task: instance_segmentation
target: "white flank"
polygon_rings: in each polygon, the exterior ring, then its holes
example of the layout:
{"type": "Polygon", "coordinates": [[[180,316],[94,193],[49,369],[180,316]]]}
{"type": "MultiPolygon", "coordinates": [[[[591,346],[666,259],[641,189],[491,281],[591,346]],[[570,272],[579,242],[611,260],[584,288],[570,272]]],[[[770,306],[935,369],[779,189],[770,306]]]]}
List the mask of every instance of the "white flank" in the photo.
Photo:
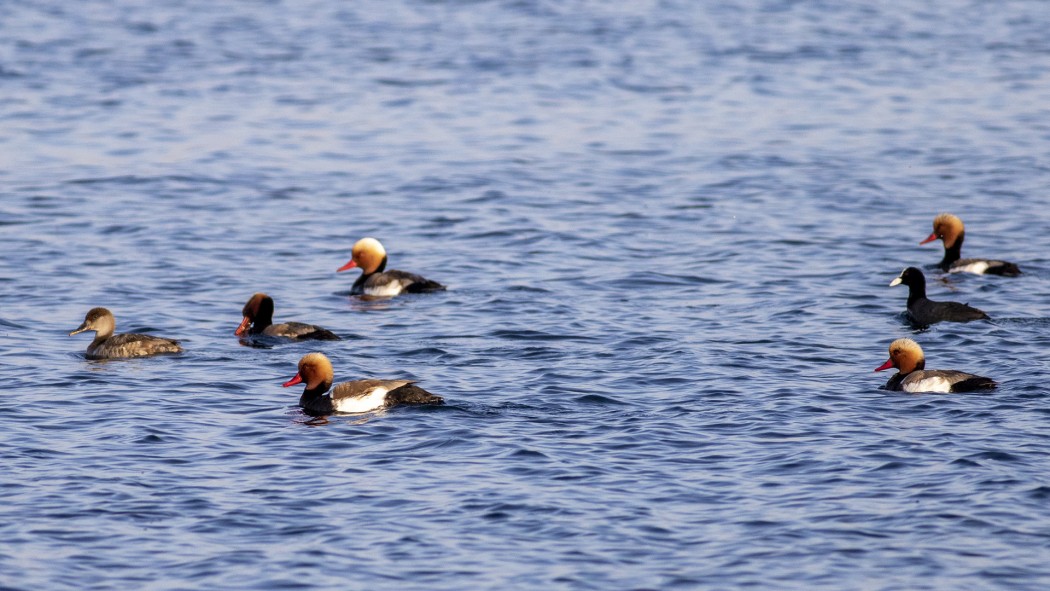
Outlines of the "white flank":
{"type": "Polygon", "coordinates": [[[953,273],[958,272],[966,272],[976,274],[984,274],[990,266],[988,262],[983,261],[976,262],[961,266],[952,267],[949,271],[953,273]]]}
{"type": "Polygon", "coordinates": [[[404,285],[400,280],[394,280],[379,286],[374,286],[364,290],[365,295],[377,297],[387,297],[399,295],[402,292],[404,285]]]}
{"type": "Polygon", "coordinates": [[[903,384],[903,390],[909,392],[923,392],[950,393],[951,382],[943,377],[930,377],[920,380],[903,384]]]}
{"type": "Polygon", "coordinates": [[[385,398],[388,391],[386,388],[376,387],[363,396],[352,398],[345,398],[333,400],[337,412],[358,413],[366,412],[383,407],[385,403],[385,398]]]}

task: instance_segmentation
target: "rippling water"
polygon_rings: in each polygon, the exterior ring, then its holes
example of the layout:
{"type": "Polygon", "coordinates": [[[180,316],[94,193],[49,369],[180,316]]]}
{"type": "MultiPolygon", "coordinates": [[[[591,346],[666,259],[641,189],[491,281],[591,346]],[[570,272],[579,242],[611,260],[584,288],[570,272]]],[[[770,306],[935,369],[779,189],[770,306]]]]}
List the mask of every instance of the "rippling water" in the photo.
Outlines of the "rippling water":
{"type": "Polygon", "coordinates": [[[0,587],[7,589],[462,589],[466,588],[669,589],[1046,589],[1050,584],[1050,468],[1048,430],[1050,243],[1050,12],[1039,2],[632,2],[167,2],[3,2],[0,34],[0,372],[7,389],[1,400],[0,587]],[[1027,273],[1018,279],[930,275],[930,297],[971,302],[994,320],[912,332],[901,317],[907,293],[886,286],[903,266],[937,263],[941,248],[916,246],[941,210],[960,214],[969,229],[964,254],[1011,259],[1027,273]],[[333,358],[337,381],[367,376],[415,377],[449,404],[306,424],[293,391],[281,389],[300,356],[317,347],[333,358]],[[879,390],[887,344],[904,335],[920,341],[931,367],[971,370],[1002,382],[994,395],[899,395],[879,390]],[[346,297],[355,274],[335,275],[357,237],[383,239],[393,265],[449,284],[446,293],[367,303],[346,297]],[[84,360],[88,337],[66,337],[93,305],[112,308],[120,329],[182,338],[186,354],[113,363],[84,360]],[[333,328],[345,341],[251,349],[233,337],[243,303],[258,290],[276,298],[276,317],[333,328]]]}

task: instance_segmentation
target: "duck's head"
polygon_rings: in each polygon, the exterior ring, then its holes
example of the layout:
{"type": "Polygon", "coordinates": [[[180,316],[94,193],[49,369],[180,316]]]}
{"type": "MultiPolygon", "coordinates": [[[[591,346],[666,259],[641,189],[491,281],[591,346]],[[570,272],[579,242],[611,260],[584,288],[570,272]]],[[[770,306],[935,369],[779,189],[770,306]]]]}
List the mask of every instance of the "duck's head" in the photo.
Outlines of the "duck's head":
{"type": "Polygon", "coordinates": [[[364,274],[370,274],[380,270],[385,263],[386,259],[386,251],[379,241],[370,237],[359,239],[352,248],[352,259],[336,271],[339,272],[351,269],[356,267],[360,267],[364,274]]]}
{"type": "Polygon", "coordinates": [[[920,346],[914,341],[908,338],[901,338],[892,342],[889,347],[889,358],[885,363],[874,370],[877,372],[892,368],[896,368],[903,374],[907,374],[917,370],[924,369],[925,361],[923,352],[920,346]]]}
{"type": "Polygon", "coordinates": [[[900,275],[891,281],[890,285],[891,287],[904,284],[910,287],[913,285],[920,285],[925,286],[925,277],[921,270],[915,267],[909,267],[904,269],[900,275]]]}
{"type": "Polygon", "coordinates": [[[69,337],[87,331],[95,331],[98,336],[107,336],[112,334],[115,329],[115,319],[112,313],[108,309],[101,307],[97,307],[92,309],[87,313],[83,322],[78,328],[70,332],[69,337]]]}
{"type": "Polygon", "coordinates": [[[266,326],[271,324],[274,310],[274,303],[271,297],[263,293],[255,293],[244,306],[242,310],[243,320],[235,332],[235,335],[239,336],[246,332],[252,323],[265,321],[266,326]]]}
{"type": "Polygon", "coordinates": [[[333,368],[328,358],[320,352],[314,352],[303,356],[299,362],[297,374],[282,386],[289,387],[301,383],[305,383],[307,391],[316,390],[323,386],[322,392],[328,390],[334,378],[333,368]]]}
{"type": "Polygon", "coordinates": [[[933,224],[933,231],[920,245],[941,239],[945,248],[951,248],[964,232],[964,224],[960,218],[952,214],[947,213],[943,213],[935,217],[933,224]]]}

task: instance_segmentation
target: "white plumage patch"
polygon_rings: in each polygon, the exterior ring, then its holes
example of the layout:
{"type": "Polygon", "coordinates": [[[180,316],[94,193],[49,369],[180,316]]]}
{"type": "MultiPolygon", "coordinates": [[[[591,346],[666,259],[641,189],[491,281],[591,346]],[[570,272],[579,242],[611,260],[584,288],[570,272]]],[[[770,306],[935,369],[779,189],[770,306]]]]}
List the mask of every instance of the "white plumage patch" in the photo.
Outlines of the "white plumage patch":
{"type": "Polygon", "coordinates": [[[965,265],[952,267],[949,271],[953,273],[958,272],[966,272],[976,274],[984,274],[991,267],[987,261],[978,261],[965,265]]]}
{"type": "Polygon", "coordinates": [[[915,393],[920,392],[950,393],[952,383],[947,379],[943,377],[930,377],[901,384],[904,391],[915,393]]]}
{"type": "Polygon", "coordinates": [[[385,405],[385,400],[388,390],[382,387],[377,387],[372,389],[364,395],[352,398],[342,398],[333,400],[334,406],[336,411],[350,413],[359,413],[366,412],[380,408],[385,405]]]}
{"type": "Polygon", "coordinates": [[[412,282],[405,282],[396,279],[380,285],[368,287],[364,291],[365,295],[377,297],[389,297],[398,295],[403,292],[404,287],[410,284],[412,282]]]}

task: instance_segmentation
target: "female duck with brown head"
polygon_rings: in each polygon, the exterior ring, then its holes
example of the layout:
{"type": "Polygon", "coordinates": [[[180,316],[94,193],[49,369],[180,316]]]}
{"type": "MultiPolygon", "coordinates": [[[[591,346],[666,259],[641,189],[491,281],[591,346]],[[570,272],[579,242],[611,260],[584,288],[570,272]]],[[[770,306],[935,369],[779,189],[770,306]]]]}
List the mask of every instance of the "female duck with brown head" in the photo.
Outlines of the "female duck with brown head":
{"type": "Polygon", "coordinates": [[[271,297],[263,293],[256,293],[248,301],[242,309],[243,320],[235,332],[236,336],[249,335],[261,335],[298,340],[340,340],[340,337],[328,330],[318,326],[297,322],[290,322],[278,324],[273,324],[274,303],[271,297]]]}
{"type": "Polygon", "coordinates": [[[324,354],[316,352],[307,354],[299,361],[297,375],[283,384],[284,388],[305,382],[305,389],[298,404],[308,414],[315,416],[331,415],[335,412],[359,413],[401,405],[438,405],[443,403],[443,399],[422,389],[409,380],[390,380],[370,379],[344,382],[331,387],[334,377],[332,365],[324,354]]]}
{"type": "Polygon", "coordinates": [[[87,313],[84,321],[78,328],[70,332],[70,336],[87,331],[94,331],[97,335],[87,348],[86,355],[87,359],[114,359],[147,356],[164,353],[176,353],[184,351],[176,340],[132,333],[114,335],[115,318],[107,308],[95,307],[87,313]]]}
{"type": "Polygon", "coordinates": [[[924,354],[920,346],[912,339],[902,338],[892,342],[889,347],[889,359],[882,365],[875,369],[876,372],[894,368],[899,370],[885,385],[886,390],[914,392],[955,393],[996,388],[996,382],[989,378],[953,370],[925,370],[924,354]]]}
{"type": "Polygon", "coordinates": [[[920,245],[928,243],[938,239],[942,241],[945,251],[944,256],[938,266],[942,271],[951,273],[958,272],[967,272],[977,274],[990,274],[1006,276],[1016,276],[1021,274],[1019,267],[1014,263],[998,260],[967,258],[961,259],[961,249],[964,239],[965,229],[962,220],[956,216],[948,213],[942,213],[933,220],[933,231],[920,245]]]}
{"type": "Polygon", "coordinates": [[[362,268],[362,274],[351,287],[351,295],[362,295],[374,297],[388,297],[406,293],[419,293],[444,290],[445,286],[412,273],[396,270],[385,271],[387,256],[385,249],[379,241],[373,238],[368,237],[358,240],[353,246],[351,260],[336,271],[339,272],[358,267],[362,268]]]}

